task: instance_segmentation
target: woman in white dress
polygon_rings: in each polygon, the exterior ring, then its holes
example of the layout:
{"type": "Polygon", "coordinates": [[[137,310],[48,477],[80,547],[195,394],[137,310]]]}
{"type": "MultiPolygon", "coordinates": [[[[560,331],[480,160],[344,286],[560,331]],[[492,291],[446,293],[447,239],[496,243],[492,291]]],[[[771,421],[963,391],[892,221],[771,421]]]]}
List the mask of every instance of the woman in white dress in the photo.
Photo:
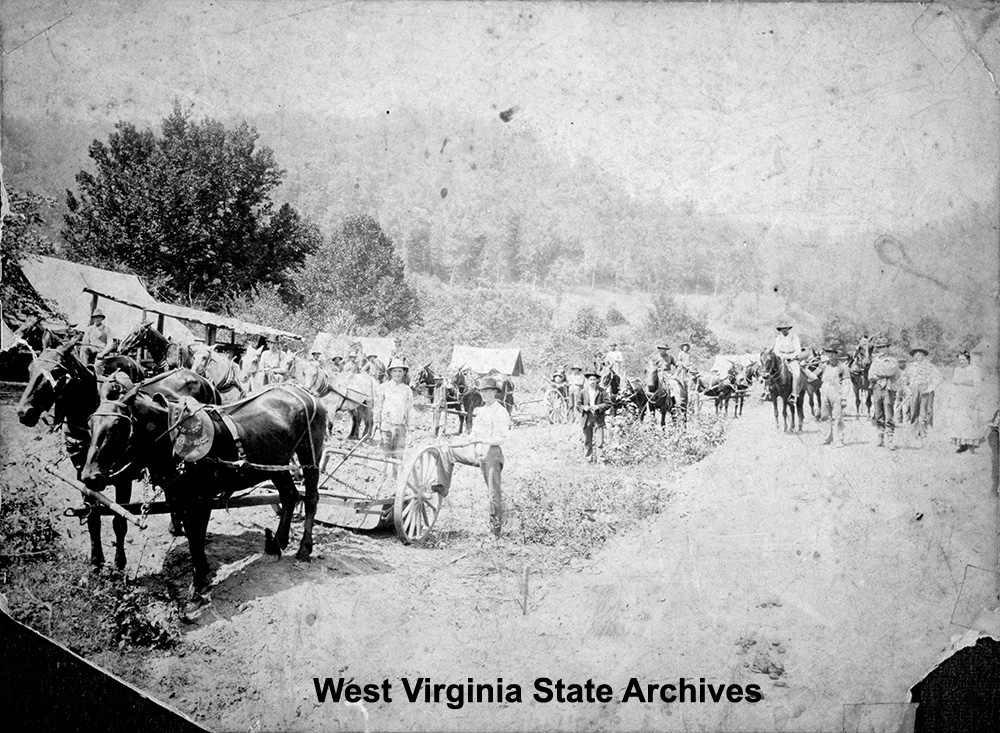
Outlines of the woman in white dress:
{"type": "Polygon", "coordinates": [[[983,380],[979,368],[971,363],[969,351],[962,351],[957,354],[958,364],[954,371],[952,383],[954,397],[953,404],[951,439],[958,446],[957,453],[972,451],[983,441],[985,426],[980,414],[981,410],[980,403],[983,397],[983,380]]]}

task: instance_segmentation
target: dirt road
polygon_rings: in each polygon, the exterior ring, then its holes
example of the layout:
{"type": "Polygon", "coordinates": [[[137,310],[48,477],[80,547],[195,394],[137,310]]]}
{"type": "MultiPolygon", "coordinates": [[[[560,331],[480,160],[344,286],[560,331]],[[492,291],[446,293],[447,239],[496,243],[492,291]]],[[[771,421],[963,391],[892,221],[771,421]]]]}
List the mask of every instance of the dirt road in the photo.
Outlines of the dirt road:
{"type": "MultiPolygon", "coordinates": [[[[312,564],[262,559],[263,527],[274,523],[268,509],[215,514],[209,554],[219,566],[210,606],[189,626],[177,651],[144,654],[126,673],[152,693],[220,730],[513,730],[517,729],[840,730],[846,721],[896,728],[908,690],[938,661],[992,592],[990,573],[995,556],[995,504],[988,491],[988,455],[957,455],[939,435],[918,448],[908,437],[896,453],[875,447],[875,429],[865,421],[849,422],[846,448],[821,447],[815,421],[797,436],[775,432],[769,406],[749,405],[744,418],[730,423],[726,442],[704,461],[676,474],[657,464],[628,468],[582,466],[576,432],[537,424],[514,431],[504,477],[511,490],[545,472],[579,481],[581,486],[611,485],[616,476],[667,483],[674,492],[663,513],[624,529],[595,556],[557,568],[542,551],[488,538],[485,492],[475,469],[460,471],[430,548],[405,547],[390,536],[320,530],[312,564]],[[698,684],[760,686],[760,702],[619,702],[629,680],[676,685],[681,677],[698,684]],[[444,702],[407,702],[401,679],[434,683],[520,684],[522,702],[468,703],[454,710],[444,702]],[[352,705],[316,701],[313,677],[392,684],[392,701],[352,705]],[[532,699],[535,678],[611,684],[614,703],[539,703],[532,699]],[[529,566],[527,614],[522,607],[525,565],[529,566]]],[[[153,528],[153,536],[130,535],[130,560],[177,589],[187,583],[186,548],[153,528]]],[[[79,529],[67,527],[77,547],[86,547],[79,529]]]]}

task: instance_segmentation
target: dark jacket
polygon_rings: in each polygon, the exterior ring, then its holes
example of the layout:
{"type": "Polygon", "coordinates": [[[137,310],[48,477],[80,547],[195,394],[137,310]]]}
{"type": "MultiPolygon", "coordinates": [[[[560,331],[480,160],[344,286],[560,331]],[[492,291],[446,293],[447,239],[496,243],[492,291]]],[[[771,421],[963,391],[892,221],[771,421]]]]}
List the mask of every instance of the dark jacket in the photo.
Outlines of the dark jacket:
{"type": "Polygon", "coordinates": [[[610,406],[608,395],[606,390],[599,387],[596,390],[596,402],[592,405],[590,401],[590,394],[589,385],[585,385],[578,396],[580,408],[594,407],[594,410],[586,410],[582,411],[582,422],[584,426],[591,425],[597,427],[605,427],[605,412],[610,406]]]}

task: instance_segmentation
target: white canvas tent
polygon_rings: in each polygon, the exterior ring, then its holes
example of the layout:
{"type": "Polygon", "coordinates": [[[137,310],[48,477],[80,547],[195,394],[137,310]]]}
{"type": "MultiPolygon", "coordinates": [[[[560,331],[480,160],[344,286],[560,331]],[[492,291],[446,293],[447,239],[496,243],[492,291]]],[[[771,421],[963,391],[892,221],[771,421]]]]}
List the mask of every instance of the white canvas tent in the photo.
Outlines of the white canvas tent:
{"type": "Polygon", "coordinates": [[[468,369],[479,374],[487,374],[491,372],[495,372],[510,376],[520,376],[525,373],[520,349],[480,348],[462,345],[454,345],[449,370],[468,369]]]}
{"type": "Polygon", "coordinates": [[[335,356],[346,357],[360,344],[365,356],[375,354],[381,362],[387,364],[396,351],[396,339],[389,337],[367,337],[347,335],[335,335],[324,332],[319,332],[313,342],[310,352],[318,351],[327,359],[335,356]]]}
{"type": "Polygon", "coordinates": [[[4,352],[14,347],[17,343],[17,339],[14,332],[0,318],[0,352],[4,352]]]}
{"type": "MultiPolygon", "coordinates": [[[[22,272],[30,284],[41,297],[53,303],[55,308],[66,316],[69,323],[83,329],[89,324],[94,295],[83,291],[87,288],[117,295],[140,306],[147,305],[153,307],[158,303],[145,288],[137,276],[113,272],[81,264],[44,256],[27,258],[20,263],[22,272]]],[[[108,328],[117,339],[123,338],[141,321],[141,312],[134,307],[101,298],[100,308],[104,311],[108,328]]],[[[165,318],[164,334],[180,344],[194,341],[194,334],[181,322],[172,318],[165,318]]]]}

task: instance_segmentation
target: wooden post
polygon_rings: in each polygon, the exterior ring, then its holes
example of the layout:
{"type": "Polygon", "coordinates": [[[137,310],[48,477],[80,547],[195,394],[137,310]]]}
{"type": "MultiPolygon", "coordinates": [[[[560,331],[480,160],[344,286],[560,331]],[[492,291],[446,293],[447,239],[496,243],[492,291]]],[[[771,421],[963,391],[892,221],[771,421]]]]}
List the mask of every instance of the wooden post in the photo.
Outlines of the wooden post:
{"type": "Polygon", "coordinates": [[[92,292],[91,305],[91,315],[97,308],[99,300],[99,296],[92,292]]]}
{"type": "Polygon", "coordinates": [[[206,328],[206,344],[209,346],[215,345],[216,337],[217,330],[216,326],[208,325],[206,328]]]}
{"type": "Polygon", "coordinates": [[[165,329],[165,316],[162,314],[158,314],[157,323],[157,329],[161,335],[165,335],[164,331],[165,329]]]}

